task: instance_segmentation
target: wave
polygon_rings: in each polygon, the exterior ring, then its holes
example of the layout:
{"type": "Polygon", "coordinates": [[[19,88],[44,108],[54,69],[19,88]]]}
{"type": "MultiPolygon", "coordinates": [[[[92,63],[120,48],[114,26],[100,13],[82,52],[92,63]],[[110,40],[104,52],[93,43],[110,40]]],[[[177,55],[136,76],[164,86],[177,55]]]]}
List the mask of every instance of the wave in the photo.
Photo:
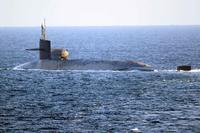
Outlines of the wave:
{"type": "Polygon", "coordinates": [[[154,72],[165,72],[178,73],[199,73],[200,71],[200,69],[195,69],[188,71],[184,71],[180,70],[182,71],[178,71],[175,69],[170,69],[166,70],[168,69],[165,69],[161,70],[154,70],[154,72]]]}
{"type": "Polygon", "coordinates": [[[0,68],[0,71],[5,70],[10,70],[10,68],[0,68]]]}
{"type": "MultiPolygon", "coordinates": [[[[84,72],[93,73],[98,72],[96,73],[100,72],[101,74],[101,72],[105,73],[109,73],[113,72],[118,73],[123,73],[134,72],[138,72],[141,70],[128,70],[124,71],[116,70],[54,70],[40,69],[34,69],[36,68],[32,69],[31,68],[27,69],[23,68],[25,66],[30,64],[32,62],[26,62],[28,63],[21,64],[17,66],[14,67],[13,70],[18,70],[22,71],[20,70],[26,71],[24,70],[31,71],[45,71],[49,72],[47,71],[52,72],[63,72],[61,71],[70,72],[84,72]]],[[[151,71],[146,71],[149,72],[151,71]]]]}
{"type": "MultiPolygon", "coordinates": [[[[123,73],[138,72],[142,72],[139,70],[129,70],[125,71],[113,70],[53,70],[39,69],[22,69],[24,68],[20,67],[24,65],[20,65],[15,67],[14,66],[13,70],[26,71],[37,71],[52,72],[79,72],[94,73],[123,73]]],[[[148,71],[142,71],[145,72],[150,72],[148,71]]]]}
{"type": "MultiPolygon", "coordinates": [[[[22,70],[37,71],[44,71],[59,72],[63,71],[72,72],[87,72],[91,73],[98,72],[105,72],[103,73],[108,72],[108,73],[113,72],[123,73],[134,72],[138,72],[140,71],[141,73],[141,70],[137,69],[129,70],[120,71],[122,70],[105,70],[97,69],[99,70],[87,69],[81,70],[77,69],[76,71],[76,69],[70,70],[57,69],[55,70],[51,69],[47,69],[33,68],[24,68],[24,66],[26,66],[30,64],[31,63],[33,62],[26,62],[28,63],[21,64],[13,68],[13,70],[22,70]]],[[[142,71],[144,72],[159,72],[163,73],[161,72],[168,73],[199,73],[200,71],[200,69],[194,69],[190,71],[178,71],[175,69],[156,69],[152,71],[142,71]]],[[[5,70],[5,68],[0,68],[0,70],[5,70]]]]}
{"type": "Polygon", "coordinates": [[[107,72],[115,71],[113,72],[120,71],[126,72],[141,71],[152,71],[154,70],[150,67],[146,65],[139,62],[127,61],[100,61],[82,60],[68,60],[67,62],[51,60],[39,60],[41,61],[26,62],[28,63],[21,64],[13,68],[15,70],[34,70],[61,71],[74,71],[99,72],[107,72]]]}
{"type": "Polygon", "coordinates": [[[22,68],[24,67],[23,66],[27,65],[31,62],[26,62],[28,63],[24,63],[14,67],[13,70],[26,70],[22,68]]]}

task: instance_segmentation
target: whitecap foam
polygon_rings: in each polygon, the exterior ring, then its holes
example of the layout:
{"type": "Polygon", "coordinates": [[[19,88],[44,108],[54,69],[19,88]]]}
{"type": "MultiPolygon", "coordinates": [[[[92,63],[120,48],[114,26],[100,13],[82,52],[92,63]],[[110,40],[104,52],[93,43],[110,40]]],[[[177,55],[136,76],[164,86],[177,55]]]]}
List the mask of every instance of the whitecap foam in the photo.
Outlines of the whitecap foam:
{"type": "Polygon", "coordinates": [[[13,70],[24,70],[23,67],[25,65],[29,64],[31,62],[26,62],[28,63],[24,63],[14,67],[13,70]]]}
{"type": "Polygon", "coordinates": [[[160,70],[156,70],[158,69],[154,70],[154,72],[179,72],[176,70],[166,70],[168,69],[160,70]]]}
{"type": "Polygon", "coordinates": [[[137,128],[134,128],[130,130],[135,133],[140,133],[142,131],[137,128]]]}
{"type": "Polygon", "coordinates": [[[32,64],[30,63],[34,63],[32,62],[26,62],[28,63],[24,63],[17,66],[12,69],[15,70],[21,70],[36,71],[43,71],[58,72],[64,71],[69,72],[81,72],[96,73],[102,73],[100,72],[105,73],[112,73],[110,72],[119,73],[125,73],[134,72],[138,72],[142,70],[136,70],[138,69],[134,70],[127,70],[123,71],[117,70],[104,70],[98,69],[100,70],[86,69],[82,70],[76,69],[78,70],[74,69],[65,70],[63,69],[48,69],[32,68],[31,67],[29,68],[25,67],[32,64]]]}
{"type": "Polygon", "coordinates": [[[190,71],[187,72],[192,72],[196,73],[200,72],[200,69],[194,69],[190,71]]]}
{"type": "MultiPolygon", "coordinates": [[[[22,70],[37,71],[43,71],[58,72],[66,71],[67,72],[80,72],[95,73],[112,73],[110,72],[115,73],[125,73],[134,72],[138,72],[141,70],[129,70],[125,71],[113,70],[55,70],[39,69],[25,69],[22,67],[29,64],[32,62],[26,62],[28,63],[24,63],[17,66],[12,69],[15,70],[22,70]]],[[[172,73],[199,73],[200,71],[200,69],[194,69],[190,71],[178,71],[175,69],[166,69],[160,70],[156,69],[153,71],[151,72],[162,72],[169,73],[167,72],[172,73]]],[[[0,68],[0,70],[4,70],[6,68],[0,68]]],[[[146,72],[150,72],[152,71],[148,71],[146,72]]]]}
{"type": "Polygon", "coordinates": [[[32,62],[26,62],[28,63],[24,63],[14,67],[13,70],[20,70],[35,71],[43,71],[56,72],[60,72],[64,71],[69,72],[80,72],[95,73],[112,73],[110,72],[115,73],[125,73],[134,72],[138,72],[141,70],[129,70],[125,71],[113,70],[54,70],[40,69],[30,69],[32,68],[28,69],[26,69],[22,68],[26,65],[28,65],[32,62]]]}
{"type": "Polygon", "coordinates": [[[25,69],[21,68],[23,67],[23,63],[22,65],[17,66],[12,69],[15,70],[20,70],[35,71],[40,71],[55,72],[64,72],[62,71],[69,72],[79,72],[94,73],[112,73],[110,72],[115,73],[124,73],[135,72],[139,72],[139,70],[134,70],[126,71],[122,71],[108,70],[53,70],[39,69],[25,69]]]}
{"type": "Polygon", "coordinates": [[[154,72],[164,72],[177,73],[199,73],[200,71],[200,69],[195,69],[188,71],[181,71],[183,70],[178,71],[174,69],[175,70],[171,69],[168,70],[166,69],[162,70],[154,70],[154,72]]]}
{"type": "Polygon", "coordinates": [[[0,68],[0,70],[10,70],[10,68],[0,68]]]}

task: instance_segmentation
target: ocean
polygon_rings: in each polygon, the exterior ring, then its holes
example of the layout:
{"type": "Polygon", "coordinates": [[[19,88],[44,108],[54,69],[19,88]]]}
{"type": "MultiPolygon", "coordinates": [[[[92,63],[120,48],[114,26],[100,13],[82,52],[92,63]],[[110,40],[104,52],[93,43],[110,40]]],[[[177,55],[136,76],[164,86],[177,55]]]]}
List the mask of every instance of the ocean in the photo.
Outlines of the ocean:
{"type": "Polygon", "coordinates": [[[200,30],[200,26],[122,26],[120,27],[51,27],[47,28],[47,38],[52,41],[52,47],[61,48],[67,48],[70,53],[69,59],[111,60],[130,60],[143,62],[150,65],[155,69],[151,72],[135,71],[115,71],[75,70],[71,71],[55,70],[20,70],[13,68],[27,62],[38,60],[38,52],[34,52],[26,51],[25,49],[38,47],[40,32],[40,27],[0,28],[0,132],[20,133],[25,132],[71,132],[75,133],[80,132],[115,132],[113,133],[130,132],[157,133],[161,132],[200,133],[200,30]],[[193,70],[190,72],[176,72],[176,66],[185,64],[192,66],[193,70]]]}

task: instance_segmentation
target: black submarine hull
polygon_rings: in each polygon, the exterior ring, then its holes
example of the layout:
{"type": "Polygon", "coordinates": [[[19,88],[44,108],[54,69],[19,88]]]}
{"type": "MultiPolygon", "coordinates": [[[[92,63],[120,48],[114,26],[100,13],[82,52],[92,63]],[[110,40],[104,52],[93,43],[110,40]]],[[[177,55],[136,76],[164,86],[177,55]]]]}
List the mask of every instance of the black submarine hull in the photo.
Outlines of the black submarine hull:
{"type": "Polygon", "coordinates": [[[131,61],[111,61],[101,60],[97,61],[91,60],[87,60],[76,59],[72,60],[68,60],[64,61],[60,60],[42,60],[26,63],[20,66],[21,69],[33,69],[52,70],[105,70],[122,71],[138,70],[143,71],[153,71],[153,69],[148,65],[143,63],[131,61]]]}

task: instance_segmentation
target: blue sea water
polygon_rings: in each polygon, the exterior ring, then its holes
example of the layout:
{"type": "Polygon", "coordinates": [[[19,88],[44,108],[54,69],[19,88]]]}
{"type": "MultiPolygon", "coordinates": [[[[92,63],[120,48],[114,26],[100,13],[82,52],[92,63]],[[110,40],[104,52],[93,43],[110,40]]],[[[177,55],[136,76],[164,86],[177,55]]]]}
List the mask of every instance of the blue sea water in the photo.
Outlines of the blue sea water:
{"type": "Polygon", "coordinates": [[[17,70],[13,68],[27,62],[33,61],[38,59],[38,53],[25,51],[26,48],[31,48],[38,47],[40,32],[40,27],[26,28],[0,28],[0,132],[79,132],[132,132],[136,131],[154,133],[165,132],[196,133],[200,132],[200,48],[200,26],[146,26],[136,27],[52,27],[48,28],[48,39],[52,40],[53,47],[67,48],[70,52],[70,59],[118,60],[131,60],[144,62],[152,66],[156,70],[152,72],[132,71],[96,71],[92,70],[82,71],[56,71],[34,70],[17,70]],[[188,72],[176,72],[176,66],[186,64],[192,65],[195,70],[188,72]]]}

